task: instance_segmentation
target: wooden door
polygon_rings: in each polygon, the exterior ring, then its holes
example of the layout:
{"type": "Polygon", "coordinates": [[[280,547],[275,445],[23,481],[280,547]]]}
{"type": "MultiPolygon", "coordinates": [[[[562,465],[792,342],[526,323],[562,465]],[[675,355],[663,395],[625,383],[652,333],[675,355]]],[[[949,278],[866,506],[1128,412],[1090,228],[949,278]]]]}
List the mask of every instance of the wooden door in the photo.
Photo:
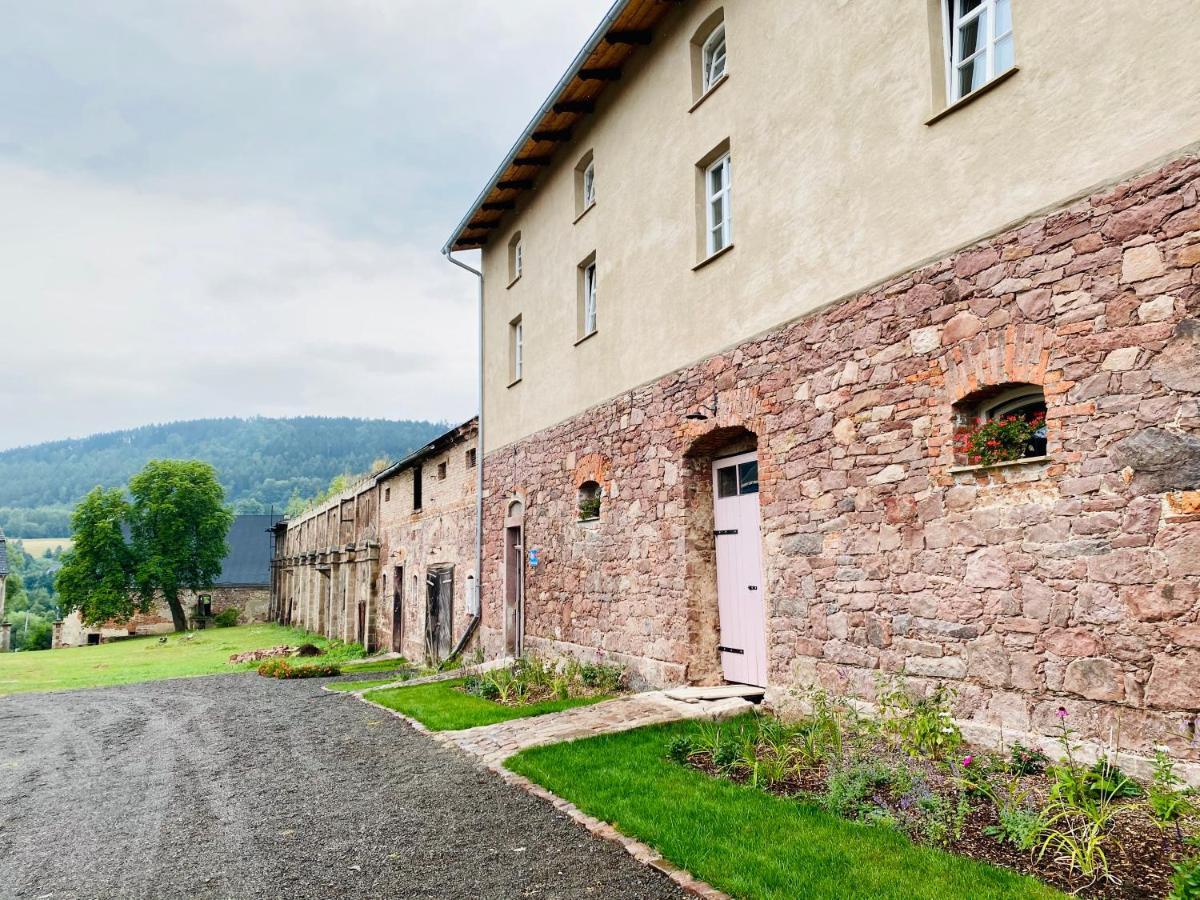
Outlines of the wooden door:
{"type": "Polygon", "coordinates": [[[724,676],[727,681],[766,687],[767,681],[766,632],[765,606],[762,588],[762,565],[757,454],[753,452],[713,461],[714,524],[720,627],[720,651],[724,676]]]}
{"type": "Polygon", "coordinates": [[[395,566],[394,570],[393,585],[392,636],[392,652],[401,653],[403,648],[403,604],[404,570],[402,566],[395,566]]]}
{"type": "Polygon", "coordinates": [[[522,531],[522,527],[507,527],[505,542],[505,643],[507,655],[514,657],[520,656],[522,651],[524,572],[525,564],[522,531]]]}
{"type": "Polygon", "coordinates": [[[431,570],[427,575],[427,617],[426,642],[428,655],[433,659],[442,660],[448,657],[452,649],[453,621],[453,566],[447,566],[431,570]]]}

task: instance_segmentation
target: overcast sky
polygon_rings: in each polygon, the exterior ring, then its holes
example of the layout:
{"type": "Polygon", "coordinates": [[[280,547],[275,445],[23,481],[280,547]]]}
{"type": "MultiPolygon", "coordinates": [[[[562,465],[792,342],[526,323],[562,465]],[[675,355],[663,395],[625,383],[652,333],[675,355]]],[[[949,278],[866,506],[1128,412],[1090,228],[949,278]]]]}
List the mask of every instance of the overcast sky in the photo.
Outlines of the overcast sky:
{"type": "Polygon", "coordinates": [[[603,14],[611,0],[43,0],[0,0],[0,448],[197,416],[314,414],[459,420],[474,412],[475,284],[439,256],[442,243],[603,14]]]}

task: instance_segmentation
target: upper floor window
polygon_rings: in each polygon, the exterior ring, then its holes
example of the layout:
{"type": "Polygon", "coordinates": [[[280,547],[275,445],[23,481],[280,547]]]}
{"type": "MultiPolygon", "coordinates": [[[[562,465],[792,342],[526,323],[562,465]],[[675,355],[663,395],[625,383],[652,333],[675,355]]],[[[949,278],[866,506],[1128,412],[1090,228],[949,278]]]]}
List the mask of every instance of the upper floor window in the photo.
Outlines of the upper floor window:
{"type": "Polygon", "coordinates": [[[510,241],[509,246],[509,277],[510,283],[515,281],[520,278],[523,270],[523,241],[521,232],[517,232],[510,241]]]}
{"type": "Polygon", "coordinates": [[[727,59],[725,26],[723,21],[709,36],[704,42],[701,53],[702,75],[701,92],[705,93],[718,83],[726,74],[727,59]]]}
{"type": "Polygon", "coordinates": [[[581,275],[580,290],[579,325],[579,333],[580,339],[585,338],[596,332],[597,328],[597,268],[594,254],[580,266],[581,275]]]}
{"type": "Polygon", "coordinates": [[[475,448],[470,448],[466,450],[465,460],[466,460],[466,468],[473,468],[476,466],[477,456],[477,452],[475,448]]]}
{"type": "Polygon", "coordinates": [[[942,0],[947,28],[946,47],[949,103],[957,102],[1013,67],[1014,60],[1011,0],[942,0]]]}
{"type": "Polygon", "coordinates": [[[521,380],[523,376],[523,324],[521,316],[517,316],[510,324],[510,382],[515,383],[521,380]]]}
{"type": "Polygon", "coordinates": [[[422,509],[423,494],[423,474],[421,465],[416,465],[413,470],[413,507],[414,511],[422,509]]]}
{"type": "Polygon", "coordinates": [[[731,202],[732,180],[731,155],[726,153],[705,169],[706,214],[707,218],[707,252],[710,256],[728,247],[732,242],[731,219],[731,202]]]}
{"type": "Polygon", "coordinates": [[[595,203],[595,166],[594,161],[588,164],[583,173],[583,201],[585,208],[589,207],[595,203]]]}
{"type": "Polygon", "coordinates": [[[438,480],[444,480],[447,478],[448,470],[448,463],[444,461],[438,464],[437,473],[438,480]]]}
{"type": "Polygon", "coordinates": [[[575,213],[577,219],[585,213],[596,203],[595,165],[593,151],[589,150],[578,162],[575,169],[575,213]]]}

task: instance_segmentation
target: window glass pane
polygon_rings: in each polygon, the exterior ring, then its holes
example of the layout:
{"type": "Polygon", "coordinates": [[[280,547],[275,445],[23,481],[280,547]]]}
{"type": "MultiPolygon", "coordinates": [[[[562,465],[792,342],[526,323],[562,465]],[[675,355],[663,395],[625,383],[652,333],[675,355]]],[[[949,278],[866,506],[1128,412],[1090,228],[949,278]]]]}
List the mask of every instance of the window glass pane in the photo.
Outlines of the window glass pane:
{"type": "Polygon", "coordinates": [[[994,11],[995,19],[995,32],[996,36],[1003,36],[1012,30],[1011,11],[1010,0],[997,0],[994,11]]]}
{"type": "Polygon", "coordinates": [[[958,60],[965,60],[977,52],[984,49],[987,38],[987,13],[984,11],[959,28],[958,60]]]}
{"type": "Polygon", "coordinates": [[[740,494],[746,494],[757,493],[759,489],[758,476],[758,465],[757,461],[751,461],[738,465],[738,471],[740,494]]]}
{"type": "Polygon", "coordinates": [[[958,0],[959,4],[959,19],[968,15],[980,6],[984,0],[958,0]]]}
{"type": "Polygon", "coordinates": [[[997,41],[995,51],[995,73],[998,75],[1006,71],[1012,67],[1013,63],[1013,36],[1011,34],[997,41]]]}
{"type": "Polygon", "coordinates": [[[712,215],[711,219],[714,229],[721,225],[724,219],[724,202],[722,198],[718,198],[711,203],[712,208],[711,211],[712,215]]]}
{"type": "Polygon", "coordinates": [[[959,97],[965,96],[983,85],[986,81],[986,54],[979,54],[974,60],[963,65],[958,71],[959,97]]]}
{"type": "Polygon", "coordinates": [[[718,469],[717,475],[718,487],[718,498],[725,498],[737,495],[738,490],[737,477],[737,469],[734,465],[718,469]]]}

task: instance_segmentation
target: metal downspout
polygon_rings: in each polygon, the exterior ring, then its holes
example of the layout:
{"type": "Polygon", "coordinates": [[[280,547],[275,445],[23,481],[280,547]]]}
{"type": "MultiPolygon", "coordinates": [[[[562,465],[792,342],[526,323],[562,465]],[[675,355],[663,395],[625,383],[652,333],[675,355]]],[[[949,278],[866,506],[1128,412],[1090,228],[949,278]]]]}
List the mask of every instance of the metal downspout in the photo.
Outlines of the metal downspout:
{"type": "Polygon", "coordinates": [[[478,611],[452,653],[450,659],[460,655],[482,619],[482,557],[483,535],[483,494],[485,457],[484,444],[484,277],[482,272],[454,258],[452,250],[448,247],[443,250],[443,254],[450,263],[476,276],[478,280],[478,339],[477,372],[478,412],[476,467],[476,547],[475,588],[478,611]]]}

